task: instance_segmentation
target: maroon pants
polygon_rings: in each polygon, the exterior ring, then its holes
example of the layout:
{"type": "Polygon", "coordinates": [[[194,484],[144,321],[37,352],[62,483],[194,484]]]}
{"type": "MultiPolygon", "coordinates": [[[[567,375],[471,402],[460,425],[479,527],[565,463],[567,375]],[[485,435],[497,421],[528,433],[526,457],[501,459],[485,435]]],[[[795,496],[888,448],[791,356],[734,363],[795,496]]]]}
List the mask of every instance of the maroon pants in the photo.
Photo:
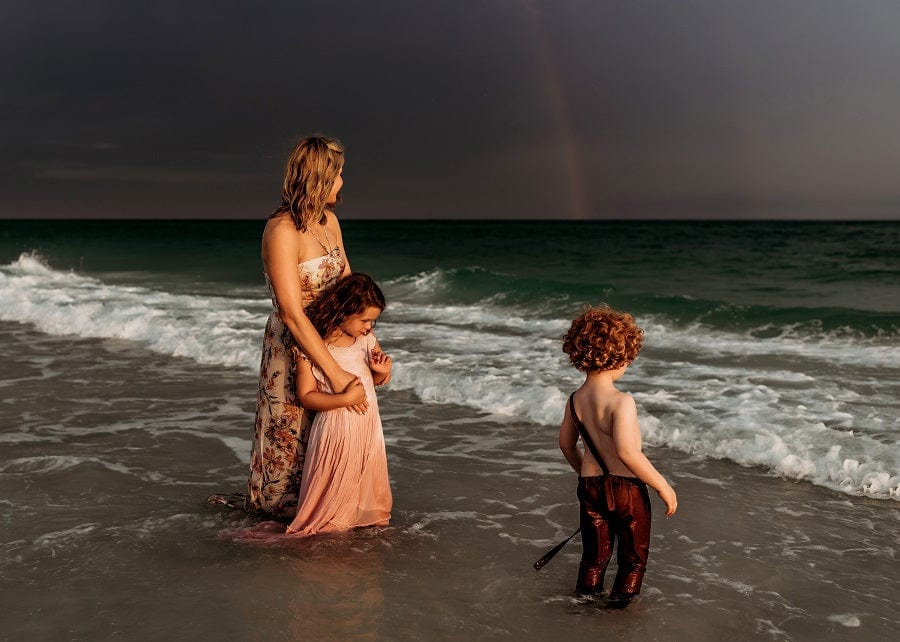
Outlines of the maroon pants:
{"type": "Polygon", "coordinates": [[[635,478],[612,475],[579,478],[577,494],[580,505],[580,521],[583,550],[576,588],[579,593],[602,592],[605,572],[611,558],[612,550],[618,539],[617,558],[618,569],[611,593],[612,597],[629,597],[639,593],[646,567],[649,550],[651,518],[651,507],[646,484],[635,478]]]}

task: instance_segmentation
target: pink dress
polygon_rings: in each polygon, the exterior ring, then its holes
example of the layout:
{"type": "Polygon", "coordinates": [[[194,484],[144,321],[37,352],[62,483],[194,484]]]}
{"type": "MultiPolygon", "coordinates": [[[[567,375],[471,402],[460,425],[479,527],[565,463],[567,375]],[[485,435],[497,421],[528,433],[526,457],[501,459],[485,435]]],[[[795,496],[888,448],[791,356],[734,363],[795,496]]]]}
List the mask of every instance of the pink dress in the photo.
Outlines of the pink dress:
{"type": "MultiPolygon", "coordinates": [[[[384,439],[372,374],[369,368],[369,358],[376,341],[373,334],[358,337],[349,347],[329,345],[328,349],[340,367],[359,377],[366,390],[368,411],[361,415],[344,408],[318,412],[311,427],[296,514],[288,529],[288,534],[303,535],[347,530],[356,527],[389,524],[392,496],[389,482],[384,439]]],[[[312,369],[320,391],[331,393],[330,387],[319,369],[313,365],[312,369]]]]}
{"type": "MultiPolygon", "coordinates": [[[[273,306],[265,331],[260,369],[255,426],[251,454],[246,508],[252,512],[285,520],[294,516],[304,463],[304,455],[310,422],[309,415],[299,404],[296,397],[294,353],[292,349],[296,344],[289,329],[284,324],[267,274],[265,274],[273,306]]],[[[335,283],[343,273],[346,262],[339,248],[335,248],[324,255],[298,264],[298,276],[305,305],[335,283]]]]}

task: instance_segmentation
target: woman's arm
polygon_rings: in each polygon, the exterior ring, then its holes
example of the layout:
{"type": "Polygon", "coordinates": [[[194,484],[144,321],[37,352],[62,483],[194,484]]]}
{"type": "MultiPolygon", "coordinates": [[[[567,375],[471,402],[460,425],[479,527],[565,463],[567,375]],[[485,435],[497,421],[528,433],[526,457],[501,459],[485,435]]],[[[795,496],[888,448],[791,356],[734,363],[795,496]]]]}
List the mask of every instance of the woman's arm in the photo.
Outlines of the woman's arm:
{"type": "Polygon", "coordinates": [[[639,479],[655,489],[667,507],[666,516],[670,516],[675,513],[677,506],[677,499],[673,489],[642,452],[640,431],[635,402],[630,395],[622,394],[615,408],[613,415],[613,441],[618,457],[639,479]]]}
{"type": "MultiPolygon", "coordinates": [[[[335,390],[346,391],[356,378],[340,368],[326,348],[321,338],[303,311],[302,298],[302,290],[297,274],[297,268],[299,252],[298,237],[292,221],[288,216],[269,220],[264,233],[262,250],[264,265],[274,292],[282,320],[304,352],[323,372],[335,390]]],[[[365,403],[365,392],[361,385],[354,386],[357,403],[365,403]]]]}
{"type": "Polygon", "coordinates": [[[316,411],[331,410],[352,405],[353,402],[349,401],[349,392],[333,394],[319,391],[312,369],[312,365],[307,359],[297,356],[296,360],[297,376],[297,386],[296,391],[299,402],[303,408],[316,411]]]}

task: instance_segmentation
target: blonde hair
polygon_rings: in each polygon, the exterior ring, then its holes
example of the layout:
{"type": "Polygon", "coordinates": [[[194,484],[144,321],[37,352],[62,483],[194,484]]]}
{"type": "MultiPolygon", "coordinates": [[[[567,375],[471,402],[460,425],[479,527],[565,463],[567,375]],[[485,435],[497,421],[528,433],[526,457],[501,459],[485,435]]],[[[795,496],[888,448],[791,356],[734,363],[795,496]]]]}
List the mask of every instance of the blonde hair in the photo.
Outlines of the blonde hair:
{"type": "Polygon", "coordinates": [[[343,167],[344,161],[344,147],[338,140],[317,134],[302,139],[295,145],[287,160],[282,189],[282,204],[273,212],[273,216],[289,212],[297,229],[304,232],[310,224],[322,221],[327,201],[335,182],[343,167]]]}
{"type": "Polygon", "coordinates": [[[563,338],[563,352],[567,354],[573,366],[578,370],[585,373],[599,372],[617,369],[632,362],[640,351],[643,337],[643,330],[636,326],[632,315],[612,309],[602,303],[599,307],[587,307],[573,320],[569,330],[563,338]]]}

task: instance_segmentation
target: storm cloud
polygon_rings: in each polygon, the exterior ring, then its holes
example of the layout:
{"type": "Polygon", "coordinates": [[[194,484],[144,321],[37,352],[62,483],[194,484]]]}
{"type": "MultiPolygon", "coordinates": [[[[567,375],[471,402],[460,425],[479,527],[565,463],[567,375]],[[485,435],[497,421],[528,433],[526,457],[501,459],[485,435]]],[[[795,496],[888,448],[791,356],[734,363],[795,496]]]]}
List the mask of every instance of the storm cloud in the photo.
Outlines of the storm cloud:
{"type": "Polygon", "coordinates": [[[263,217],[277,205],[283,161],[296,138],[316,131],[340,138],[347,147],[343,216],[354,218],[896,218],[900,209],[900,126],[900,38],[900,4],[892,1],[635,2],[514,0],[406,2],[162,2],[149,3],[8,3],[0,12],[0,138],[0,217],[263,217]]]}

